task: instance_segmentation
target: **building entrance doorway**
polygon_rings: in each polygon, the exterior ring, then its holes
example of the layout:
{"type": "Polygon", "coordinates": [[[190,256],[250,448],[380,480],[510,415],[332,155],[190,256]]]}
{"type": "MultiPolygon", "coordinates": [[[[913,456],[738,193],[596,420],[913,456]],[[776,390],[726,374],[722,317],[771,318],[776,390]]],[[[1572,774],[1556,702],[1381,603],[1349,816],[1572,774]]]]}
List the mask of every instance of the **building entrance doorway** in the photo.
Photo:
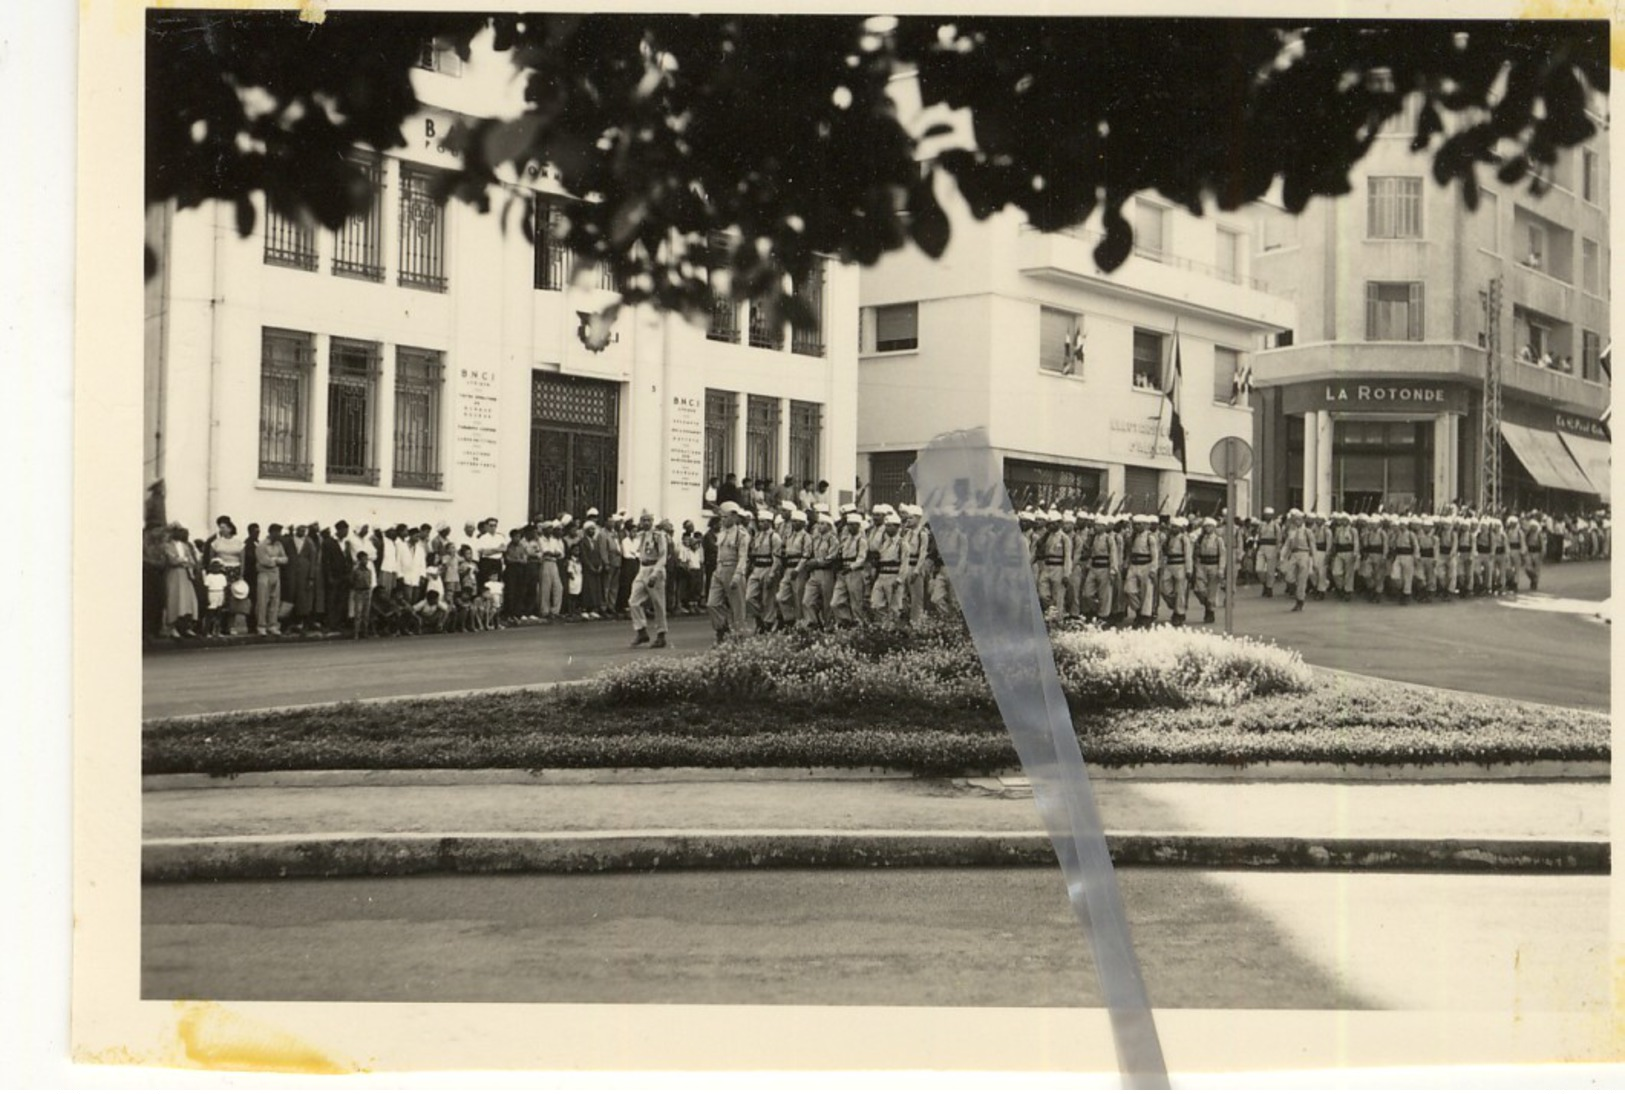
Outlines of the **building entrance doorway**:
{"type": "Polygon", "coordinates": [[[533,378],[529,514],[550,519],[568,511],[579,520],[588,508],[596,508],[604,515],[616,510],[618,501],[619,383],[539,372],[533,378]]]}

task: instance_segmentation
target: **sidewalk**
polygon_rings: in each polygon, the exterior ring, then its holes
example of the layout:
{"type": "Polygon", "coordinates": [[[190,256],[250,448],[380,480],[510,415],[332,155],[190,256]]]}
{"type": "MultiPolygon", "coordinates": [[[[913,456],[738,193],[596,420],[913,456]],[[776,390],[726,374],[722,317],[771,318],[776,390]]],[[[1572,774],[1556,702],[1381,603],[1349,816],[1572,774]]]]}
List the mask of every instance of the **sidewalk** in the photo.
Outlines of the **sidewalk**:
{"type": "MultiPolygon", "coordinates": [[[[246,780],[151,779],[143,801],[143,880],[164,881],[459,871],[596,871],[626,869],[750,866],[999,865],[1053,863],[1054,855],[1025,779],[835,778],[754,772],[721,779],[714,774],[643,772],[522,773],[291,773],[246,780]]],[[[1608,871],[1608,782],[1574,779],[1540,782],[1376,783],[1095,780],[1091,781],[1117,864],[1276,868],[1608,871]]]]}

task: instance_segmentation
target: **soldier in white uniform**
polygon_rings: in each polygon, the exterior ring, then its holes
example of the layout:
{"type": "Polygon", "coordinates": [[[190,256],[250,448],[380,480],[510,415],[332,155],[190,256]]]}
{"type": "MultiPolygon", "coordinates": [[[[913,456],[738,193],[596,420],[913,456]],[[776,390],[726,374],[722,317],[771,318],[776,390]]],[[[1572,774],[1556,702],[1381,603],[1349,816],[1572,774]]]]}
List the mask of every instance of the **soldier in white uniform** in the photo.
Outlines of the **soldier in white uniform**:
{"type": "Polygon", "coordinates": [[[744,617],[747,566],[749,549],[749,536],[739,522],[743,511],[738,504],[728,500],[720,506],[721,527],[717,535],[717,561],[706,603],[718,644],[721,644],[744,617]]]}

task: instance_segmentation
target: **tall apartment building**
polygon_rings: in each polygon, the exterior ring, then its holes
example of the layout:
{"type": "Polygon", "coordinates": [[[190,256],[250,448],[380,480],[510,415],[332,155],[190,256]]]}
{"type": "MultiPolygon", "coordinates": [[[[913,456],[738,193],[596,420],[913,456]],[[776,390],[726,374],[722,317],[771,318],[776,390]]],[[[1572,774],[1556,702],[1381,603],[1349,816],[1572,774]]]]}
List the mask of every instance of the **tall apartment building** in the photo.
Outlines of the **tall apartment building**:
{"type": "Polygon", "coordinates": [[[1608,138],[1603,117],[1599,135],[1561,156],[1544,197],[1489,181],[1476,211],[1468,211],[1458,189],[1433,183],[1430,157],[1409,151],[1416,122],[1415,102],[1380,137],[1352,174],[1352,193],[1335,201],[1315,200],[1297,219],[1263,206],[1256,211],[1254,268],[1266,279],[1296,286],[1298,323],[1289,342],[1256,356],[1255,486],[1262,501],[1317,510],[1432,510],[1455,501],[1481,502],[1486,371],[1490,352],[1498,351],[1503,405],[1498,428],[1504,505],[1562,511],[1592,507],[1609,496],[1609,435],[1604,420],[1611,392],[1604,351],[1609,344],[1608,138]]]}
{"type": "MultiPolygon", "coordinates": [[[[1136,198],[1128,210],[1136,229],[1135,254],[1109,276],[1099,271],[1092,255],[1099,238],[1091,225],[1059,233],[1038,233],[1011,209],[978,223],[954,193],[941,194],[954,233],[948,252],[935,263],[912,249],[888,256],[862,278],[858,467],[874,499],[895,502],[913,496],[907,470],[919,449],[939,434],[982,425],[1003,460],[1005,482],[1015,501],[1097,506],[1107,502],[1133,512],[1216,511],[1224,504],[1224,481],[1210,467],[1210,450],[1222,436],[1253,436],[1249,398],[1235,396],[1235,379],[1264,340],[1296,325],[1292,302],[1253,276],[1253,226],[1243,215],[1192,216],[1151,196],[1136,198]],[[1177,345],[1187,460],[1183,473],[1171,446],[1168,383],[1177,345]]],[[[1237,508],[1247,511],[1247,483],[1237,508]]]]}
{"type": "Polygon", "coordinates": [[[755,304],[721,305],[705,326],[643,307],[622,309],[602,338],[596,320],[622,298],[611,280],[577,265],[542,232],[534,246],[501,210],[505,201],[534,203],[538,224],[559,216],[572,201],[544,172],[496,197],[490,214],[432,200],[429,181],[458,162],[441,142],[459,121],[491,111],[490,80],[477,79],[481,67],[508,64],[477,41],[470,65],[429,47],[414,78],[423,110],[406,124],[406,148],[353,153],[380,187],[374,207],[333,232],[286,220],[260,205],[254,234],[239,238],[230,206],[148,210],[147,233],[161,270],[146,286],[146,481],[164,480],[170,517],[203,529],[224,512],[239,522],[461,523],[493,516],[508,528],[537,515],[646,508],[678,520],[699,516],[707,474],[854,482],[858,333],[850,319],[858,310],[857,270],[829,261],[797,288],[821,316],[818,329],[772,327],[755,304]]]}

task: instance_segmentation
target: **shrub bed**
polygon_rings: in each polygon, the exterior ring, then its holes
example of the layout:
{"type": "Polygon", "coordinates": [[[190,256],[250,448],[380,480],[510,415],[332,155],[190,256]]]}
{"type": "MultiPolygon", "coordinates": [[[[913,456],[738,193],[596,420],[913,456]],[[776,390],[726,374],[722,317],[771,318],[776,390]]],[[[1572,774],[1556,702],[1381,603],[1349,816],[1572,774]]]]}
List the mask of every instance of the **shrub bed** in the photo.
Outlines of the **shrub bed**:
{"type": "MultiPolygon", "coordinates": [[[[831,710],[781,701],[714,703],[696,699],[617,707],[592,687],[555,691],[328,707],[311,710],[152,722],[143,731],[143,770],[149,774],[192,772],[228,775],[246,771],[344,769],[707,767],[879,767],[925,774],[976,773],[1013,768],[1018,762],[1004,725],[991,709],[831,710]]],[[[1313,674],[1308,690],[1175,709],[1103,708],[1073,715],[1084,755],[1093,765],[1116,766],[1182,762],[1236,764],[1288,761],[1370,764],[1497,763],[1540,760],[1607,760],[1610,729],[1607,715],[1423,691],[1412,687],[1313,674]]]]}
{"type": "MultiPolygon", "coordinates": [[[[962,626],[937,623],[915,632],[870,627],[830,632],[798,631],[744,639],[692,657],[637,660],[605,671],[591,683],[590,697],[604,707],[645,707],[689,702],[723,706],[766,702],[816,711],[993,710],[996,705],[976,652],[962,626]]],[[[1056,665],[1070,708],[1077,714],[1108,708],[1182,708],[1206,704],[1233,705],[1248,698],[1308,690],[1313,676],[1299,654],[1266,643],[1191,630],[1106,631],[1083,627],[1058,630],[1051,638],[1056,665]]]]}

